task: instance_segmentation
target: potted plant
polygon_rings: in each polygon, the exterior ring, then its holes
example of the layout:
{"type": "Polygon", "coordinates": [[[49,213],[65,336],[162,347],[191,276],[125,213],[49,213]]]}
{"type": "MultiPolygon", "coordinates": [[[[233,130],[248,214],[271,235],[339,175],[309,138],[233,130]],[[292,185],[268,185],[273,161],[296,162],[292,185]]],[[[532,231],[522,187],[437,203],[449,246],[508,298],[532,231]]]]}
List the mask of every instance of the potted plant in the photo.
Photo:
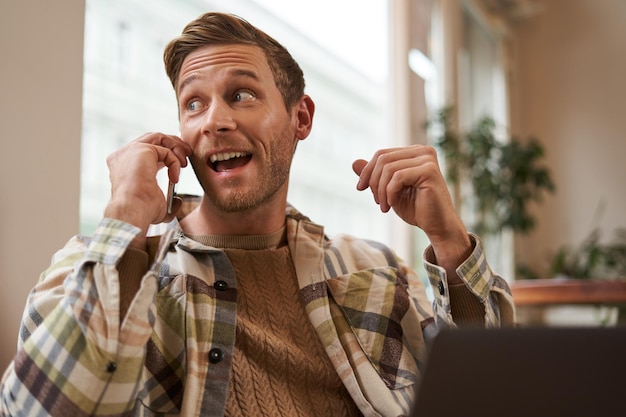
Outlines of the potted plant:
{"type": "Polygon", "coordinates": [[[496,235],[508,229],[514,232],[527,233],[536,226],[536,219],[529,213],[528,206],[531,201],[541,201],[544,192],[554,192],[555,188],[549,169],[540,163],[545,150],[537,139],[531,138],[525,143],[514,137],[504,141],[497,140],[495,133],[496,126],[493,119],[488,116],[483,117],[466,133],[459,132],[452,128],[453,107],[448,106],[436,113],[434,118],[427,123],[426,127],[436,132],[434,140],[436,146],[442,154],[444,159],[446,178],[452,189],[453,198],[457,207],[469,206],[467,211],[474,214],[474,220],[469,227],[480,235],[496,235]],[[463,193],[464,186],[470,189],[470,193],[463,193]]]}
{"type": "Polygon", "coordinates": [[[614,231],[613,239],[607,242],[601,242],[601,232],[599,228],[595,228],[577,247],[562,246],[551,259],[550,276],[560,278],[583,279],[626,279],[626,228],[619,228],[614,231]]]}

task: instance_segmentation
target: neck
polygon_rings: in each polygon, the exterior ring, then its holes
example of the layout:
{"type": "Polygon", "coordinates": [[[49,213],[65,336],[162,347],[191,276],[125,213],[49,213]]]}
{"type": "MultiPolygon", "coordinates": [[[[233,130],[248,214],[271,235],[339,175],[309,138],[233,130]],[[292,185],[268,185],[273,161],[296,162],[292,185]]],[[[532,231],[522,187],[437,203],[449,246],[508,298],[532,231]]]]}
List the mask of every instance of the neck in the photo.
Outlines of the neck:
{"type": "Polygon", "coordinates": [[[285,224],[286,200],[270,202],[249,210],[238,212],[225,212],[218,209],[204,196],[201,203],[188,215],[181,220],[180,224],[184,232],[191,235],[266,235],[277,231],[285,224]]]}

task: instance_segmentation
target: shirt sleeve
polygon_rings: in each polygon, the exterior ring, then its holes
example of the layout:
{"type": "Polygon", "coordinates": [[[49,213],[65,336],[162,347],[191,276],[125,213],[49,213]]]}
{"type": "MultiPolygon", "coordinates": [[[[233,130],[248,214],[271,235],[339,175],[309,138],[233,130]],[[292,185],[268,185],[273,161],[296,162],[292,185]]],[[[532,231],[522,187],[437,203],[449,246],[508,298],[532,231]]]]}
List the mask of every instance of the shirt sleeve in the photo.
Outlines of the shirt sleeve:
{"type": "Polygon", "coordinates": [[[51,416],[70,415],[74,416],[125,415],[133,408],[142,371],[147,342],[151,335],[155,315],[153,301],[157,288],[156,280],[158,265],[154,265],[145,275],[125,317],[120,321],[120,289],[117,265],[131,242],[141,229],[114,219],[104,219],[98,227],[92,239],[74,237],[54,256],[51,267],[42,274],[39,282],[29,295],[20,330],[17,354],[2,378],[0,412],[4,416],[51,416]]]}
{"type": "MultiPolygon", "coordinates": [[[[510,289],[506,281],[498,275],[493,273],[487,262],[480,239],[474,234],[469,235],[474,249],[467,259],[456,269],[457,274],[463,281],[466,287],[480,302],[484,307],[484,323],[486,327],[514,326],[515,322],[515,307],[510,289]]],[[[435,264],[433,250],[430,245],[424,252],[424,266],[430,283],[433,289],[434,298],[433,305],[436,319],[439,325],[456,326],[452,315],[451,300],[450,295],[451,291],[447,279],[445,269],[435,264]]]]}

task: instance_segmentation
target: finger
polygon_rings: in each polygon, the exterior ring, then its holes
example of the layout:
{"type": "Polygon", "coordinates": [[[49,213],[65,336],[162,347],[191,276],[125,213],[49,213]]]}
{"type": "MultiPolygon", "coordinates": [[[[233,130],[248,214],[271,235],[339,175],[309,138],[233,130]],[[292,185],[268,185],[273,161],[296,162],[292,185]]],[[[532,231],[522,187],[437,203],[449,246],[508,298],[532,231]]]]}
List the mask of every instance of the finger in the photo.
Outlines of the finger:
{"type": "MultiPolygon", "coordinates": [[[[357,190],[362,191],[369,187],[369,176],[368,171],[364,170],[368,164],[367,160],[359,159],[353,162],[352,167],[353,171],[359,176],[359,180],[357,184],[357,190]]],[[[376,197],[374,194],[374,198],[376,201],[376,197]]]]}
{"type": "Polygon", "coordinates": [[[418,188],[426,181],[430,178],[433,167],[432,161],[428,156],[422,155],[413,158],[397,160],[386,165],[380,180],[380,189],[381,201],[384,202],[385,208],[389,208],[398,202],[400,196],[404,193],[406,188],[418,188]]]}
{"type": "Polygon", "coordinates": [[[173,150],[165,147],[159,146],[153,146],[152,149],[156,152],[157,164],[160,166],[165,166],[168,170],[168,177],[170,181],[174,183],[178,183],[180,175],[181,166],[184,166],[178,156],[174,154],[173,150]]]}
{"type": "Polygon", "coordinates": [[[388,211],[389,207],[386,201],[386,192],[385,188],[388,180],[381,183],[381,178],[384,172],[388,172],[393,173],[389,169],[388,165],[394,163],[395,161],[411,157],[410,148],[390,148],[377,151],[369,162],[362,160],[358,160],[353,163],[353,169],[360,177],[357,187],[358,190],[364,190],[369,187],[377,204],[383,203],[384,207],[380,207],[384,211],[388,211]]]}
{"type": "Polygon", "coordinates": [[[395,205],[400,203],[406,192],[415,190],[420,188],[420,184],[426,176],[427,167],[408,164],[405,167],[399,168],[394,172],[392,177],[387,184],[386,191],[386,202],[389,207],[394,207],[395,205]]]}
{"type": "Polygon", "coordinates": [[[377,191],[380,203],[379,203],[381,211],[385,212],[389,211],[392,205],[394,192],[396,190],[390,186],[398,184],[396,178],[402,170],[410,166],[410,161],[404,160],[396,161],[385,164],[382,170],[379,181],[377,191]]]}
{"type": "Polygon", "coordinates": [[[359,176],[359,181],[357,184],[357,190],[363,191],[369,187],[371,191],[376,204],[379,204],[378,185],[378,179],[380,175],[381,164],[380,163],[380,156],[385,153],[391,150],[378,150],[369,162],[361,159],[354,161],[352,168],[359,176]]]}
{"type": "MultiPolygon", "coordinates": [[[[369,165],[368,161],[362,159],[358,159],[353,162],[352,167],[353,171],[359,176],[359,180],[357,184],[357,190],[362,191],[369,187],[369,173],[372,169],[368,170],[365,168],[369,165]]],[[[374,200],[378,203],[376,200],[376,196],[372,189],[374,200]]]]}
{"type": "Polygon", "coordinates": [[[362,191],[366,189],[370,186],[369,181],[370,183],[370,177],[373,165],[372,161],[369,162],[361,159],[355,161],[352,166],[355,173],[359,174],[359,180],[357,184],[357,190],[362,191]]]}
{"type": "Polygon", "coordinates": [[[352,167],[353,170],[359,177],[367,164],[367,161],[362,159],[358,159],[353,162],[352,167]]]}
{"type": "Polygon", "coordinates": [[[390,176],[393,172],[393,164],[398,160],[404,157],[402,149],[393,148],[384,150],[378,151],[368,165],[367,169],[371,166],[371,172],[369,175],[369,186],[371,189],[376,203],[380,205],[381,210],[386,213],[390,208],[387,203],[386,190],[386,185],[390,176]]]}
{"type": "Polygon", "coordinates": [[[138,138],[136,142],[152,144],[170,149],[179,160],[182,166],[187,166],[187,157],[192,154],[192,150],[190,146],[179,137],[174,135],[169,135],[156,132],[158,133],[148,133],[138,138]]]}

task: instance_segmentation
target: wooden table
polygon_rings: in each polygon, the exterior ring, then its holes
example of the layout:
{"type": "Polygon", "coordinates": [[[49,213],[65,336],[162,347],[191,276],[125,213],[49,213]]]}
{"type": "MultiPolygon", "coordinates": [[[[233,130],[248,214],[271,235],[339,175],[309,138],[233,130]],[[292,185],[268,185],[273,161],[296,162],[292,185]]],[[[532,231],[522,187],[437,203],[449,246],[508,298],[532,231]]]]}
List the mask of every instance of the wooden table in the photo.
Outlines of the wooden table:
{"type": "Polygon", "coordinates": [[[537,280],[521,280],[513,282],[510,286],[517,309],[520,317],[530,321],[534,324],[541,320],[542,311],[548,308],[567,305],[590,306],[606,306],[618,308],[618,322],[622,324],[626,323],[626,280],[560,279],[541,279],[537,280]]]}
{"type": "Polygon", "coordinates": [[[512,283],[511,288],[515,302],[517,306],[568,304],[626,304],[626,280],[611,280],[569,279],[540,279],[538,280],[520,280],[512,283]]]}

